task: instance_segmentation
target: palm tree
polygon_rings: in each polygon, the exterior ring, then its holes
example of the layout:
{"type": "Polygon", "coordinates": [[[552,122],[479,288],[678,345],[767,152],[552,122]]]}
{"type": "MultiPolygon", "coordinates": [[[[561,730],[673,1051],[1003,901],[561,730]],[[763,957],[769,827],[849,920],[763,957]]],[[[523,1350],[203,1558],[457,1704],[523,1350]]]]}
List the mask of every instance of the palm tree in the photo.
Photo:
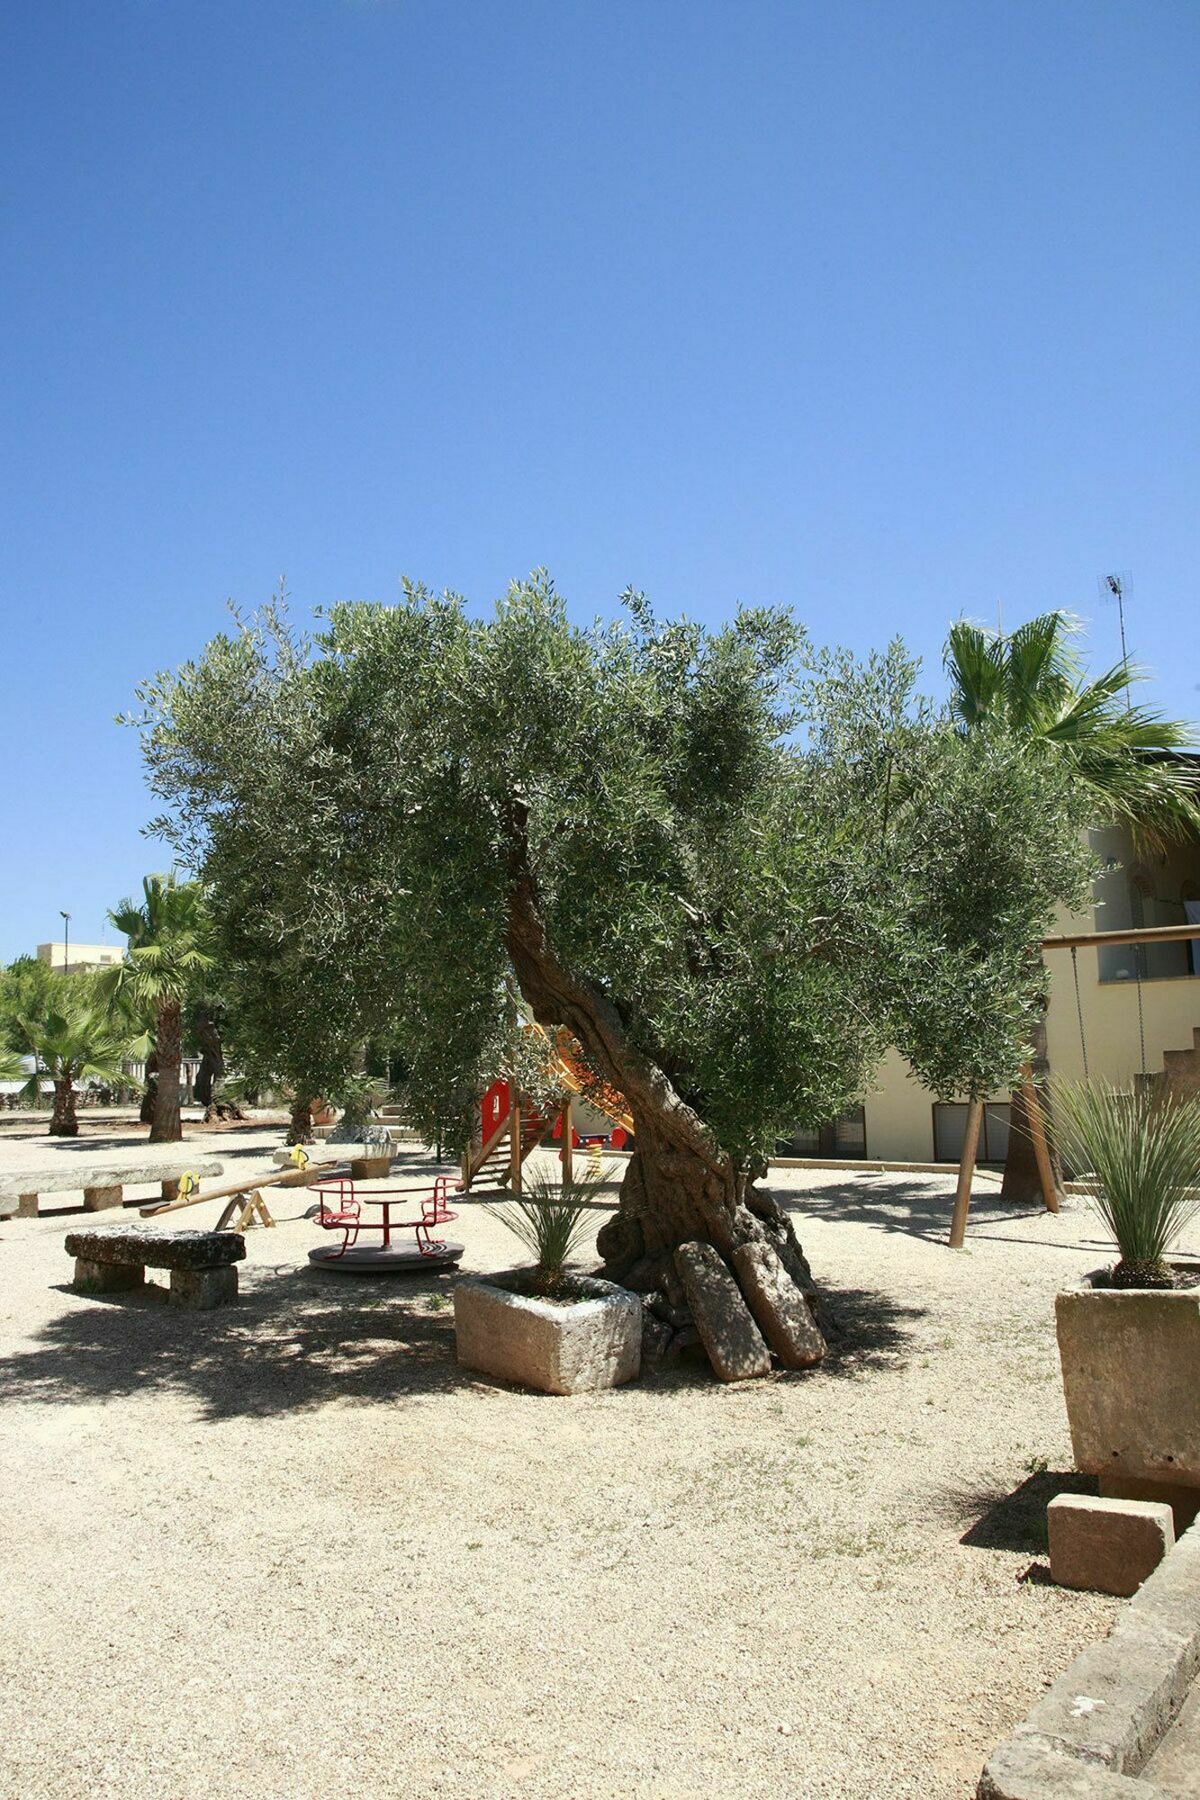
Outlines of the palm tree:
{"type": "Polygon", "coordinates": [[[189,990],[211,966],[213,960],[204,947],[205,925],[202,890],[198,882],[180,882],[174,874],[145,876],[141,906],[128,898],[108,915],[113,925],[129,939],[125,959],[106,974],[111,992],[151,1021],[153,1036],[152,1065],[155,1073],[150,1142],[175,1142],[181,1140],[180,1087],[183,1006],[189,990]]]}
{"type": "Polygon", "coordinates": [[[114,1019],[112,1010],[91,978],[76,979],[59,976],[57,993],[40,1016],[23,1017],[18,1024],[35,1062],[21,1096],[37,1106],[43,1077],[49,1076],[55,1089],[49,1135],[75,1136],[79,1133],[75,1105],[75,1083],[91,1077],[108,1082],[122,1081],[122,1060],[134,1047],[114,1019]]]}
{"type": "MultiPolygon", "coordinates": [[[[1126,660],[1091,680],[1073,646],[1081,623],[1062,610],[1037,616],[1008,635],[960,619],[950,630],[945,656],[952,710],[963,733],[996,726],[1028,741],[1031,752],[1059,759],[1085,796],[1095,822],[1125,826],[1138,843],[1153,848],[1200,832],[1200,769],[1179,754],[1200,742],[1192,728],[1133,702],[1131,690],[1146,674],[1126,660]]],[[[1004,1180],[1004,1198],[1019,1201],[1031,1200],[1040,1192],[1022,1093],[1012,1095],[1010,1140],[1004,1180]]],[[[1042,1082],[1047,1071],[1044,1011],[1031,1020],[1033,1073],[1042,1082]]],[[[1040,949],[1031,946],[1030,957],[1040,959],[1040,949]]]]}
{"type": "Polygon", "coordinates": [[[961,619],[950,629],[945,656],[952,708],[964,732],[995,723],[1026,739],[1040,752],[1061,758],[1086,794],[1098,822],[1126,825],[1142,844],[1161,844],[1200,831],[1200,772],[1177,754],[1200,743],[1193,729],[1132,701],[1131,689],[1147,676],[1140,667],[1123,662],[1090,681],[1072,643],[1081,623],[1061,610],[1037,616],[1008,636],[961,619]]]}

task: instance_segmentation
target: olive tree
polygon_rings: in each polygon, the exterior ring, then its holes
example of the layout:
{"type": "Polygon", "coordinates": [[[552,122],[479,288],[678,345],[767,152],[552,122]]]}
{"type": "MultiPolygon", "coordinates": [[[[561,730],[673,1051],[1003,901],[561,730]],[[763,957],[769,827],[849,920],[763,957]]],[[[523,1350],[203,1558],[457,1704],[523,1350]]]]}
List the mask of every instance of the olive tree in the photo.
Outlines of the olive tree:
{"type": "Polygon", "coordinates": [[[745,609],[720,630],[657,619],[641,595],[627,593],[621,621],[577,627],[547,576],[536,574],[480,619],[459,598],[409,586],[398,605],[340,604],[328,614],[314,643],[293,635],[277,608],[212,641],[201,659],[140,689],[148,778],[168,807],[158,824],[204,880],[227,930],[266,947],[285,976],[279,1005],[304,1008],[310,1034],[336,1044],[378,1035],[399,1046],[415,1120],[447,1142],[466,1136],[473,1097],[497,1068],[511,988],[540,1025],[569,1030],[598,1078],[626,1095],[637,1145],[598,1247],[610,1273],[647,1286],[679,1241],[702,1238],[727,1257],[741,1241],[767,1239],[798,1284],[811,1279],[786,1214],[753,1180],[780,1129],[824,1121],[864,1092],[884,1047],[896,1042],[936,1087],[981,1090],[1014,1075],[1030,999],[1024,949],[1085,876],[1076,822],[1052,767],[1031,764],[999,729],[963,739],[914,692],[915,668],[899,646],[866,661],[815,652],[786,610],[745,609]]]}

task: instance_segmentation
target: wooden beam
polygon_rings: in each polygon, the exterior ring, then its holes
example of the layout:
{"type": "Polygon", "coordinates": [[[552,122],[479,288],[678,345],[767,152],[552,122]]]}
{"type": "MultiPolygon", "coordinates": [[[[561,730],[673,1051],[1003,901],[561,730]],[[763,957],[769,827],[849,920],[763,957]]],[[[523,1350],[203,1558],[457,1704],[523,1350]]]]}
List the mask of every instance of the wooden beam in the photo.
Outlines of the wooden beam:
{"type": "Polygon", "coordinates": [[[212,1200],[235,1197],[261,1187],[270,1186],[293,1187],[305,1186],[312,1180],[345,1166],[344,1162],[325,1161],[320,1163],[311,1163],[300,1169],[288,1169],[275,1174],[247,1176],[243,1181],[204,1193],[195,1190],[185,1197],[166,1203],[160,1202],[139,1208],[140,1216],[150,1218],[212,1200]]]}
{"type": "Polygon", "coordinates": [[[1031,1065],[1027,1063],[1022,1068],[1021,1086],[1024,1098],[1026,1118],[1033,1147],[1044,1203],[1048,1212],[1059,1212],[1059,1193],[1054,1174],[1047,1137],[1044,1112],[1031,1065]]]}
{"type": "Polygon", "coordinates": [[[569,1185],[573,1180],[573,1140],[572,1101],[569,1095],[561,1110],[562,1134],[562,1180],[564,1185],[569,1185]]]}
{"type": "Polygon", "coordinates": [[[969,1101],[953,1214],[949,1238],[950,1248],[963,1249],[971,1195],[972,1182],[977,1158],[978,1143],[984,1108],[983,1099],[969,1101]]]}
{"type": "Polygon", "coordinates": [[[521,1117],[520,1095],[515,1083],[510,1084],[510,1190],[515,1196],[523,1192],[522,1164],[521,1117]]]}
{"type": "Polygon", "coordinates": [[[1173,926],[1121,929],[1104,932],[1090,932],[1075,934],[1061,934],[1044,938],[1041,942],[1041,950],[1066,948],[1097,947],[1108,945],[1168,943],[1200,939],[1200,923],[1173,926]]]}

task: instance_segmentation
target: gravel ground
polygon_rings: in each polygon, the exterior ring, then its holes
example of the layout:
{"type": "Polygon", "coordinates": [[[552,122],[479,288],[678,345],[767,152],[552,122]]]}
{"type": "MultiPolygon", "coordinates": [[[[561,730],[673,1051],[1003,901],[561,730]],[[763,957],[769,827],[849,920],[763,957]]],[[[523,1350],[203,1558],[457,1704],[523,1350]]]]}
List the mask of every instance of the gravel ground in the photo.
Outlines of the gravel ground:
{"type": "MultiPolygon", "coordinates": [[[[944,1248],[953,1184],[943,1177],[775,1172],[844,1334],[820,1371],[727,1388],[689,1367],[613,1393],[564,1399],[508,1391],[458,1371],[445,1282],[354,1279],[306,1263],[315,1235],[296,1192],[272,1200],[280,1228],[248,1233],[240,1305],[211,1315],[170,1312],[157,1294],[112,1301],[73,1296],[61,1236],[81,1215],[59,1207],[35,1221],[0,1221],[0,1448],[6,1665],[0,1688],[0,1791],[15,1796],[263,1797],[444,1796],[970,1796],[984,1758],[1083,1644],[1105,1634],[1117,1603],[1044,1584],[1044,1502],[1072,1480],[1053,1333],[1053,1292],[1104,1257],[1083,1201],[1058,1215],[1006,1213],[981,1182],[967,1254],[944,1248]]],[[[469,1201],[456,1229],[476,1270],[519,1260],[499,1223],[469,1201]]],[[[222,1133],[227,1167],[258,1165],[279,1133],[222,1133]]],[[[4,1132],[0,1166],[29,1161],[30,1140],[4,1132]]]]}

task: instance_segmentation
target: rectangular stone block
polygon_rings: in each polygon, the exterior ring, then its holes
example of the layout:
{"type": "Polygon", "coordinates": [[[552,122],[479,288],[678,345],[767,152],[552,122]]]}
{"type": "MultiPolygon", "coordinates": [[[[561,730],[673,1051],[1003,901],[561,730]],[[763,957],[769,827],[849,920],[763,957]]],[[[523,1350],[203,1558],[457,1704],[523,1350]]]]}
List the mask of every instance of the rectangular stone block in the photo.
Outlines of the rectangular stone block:
{"type": "Polygon", "coordinates": [[[1102,1497],[1113,1499],[1150,1501],[1168,1504],[1172,1508],[1176,1540],[1200,1517],[1200,1487],[1175,1483],[1163,1480],[1147,1480],[1102,1470],[1098,1477],[1099,1491],[1102,1497]]]}
{"type": "Polygon", "coordinates": [[[575,1277],[575,1285],[585,1296],[565,1304],[510,1290],[485,1277],[460,1280],[453,1291],[457,1362],[495,1377],[549,1393],[562,1395],[614,1387],[637,1378],[641,1365],[643,1309],[639,1295],[593,1277],[575,1277]]]}
{"type": "Polygon", "coordinates": [[[39,1197],[37,1192],[21,1194],[18,1198],[16,1216],[22,1218],[37,1218],[39,1210],[39,1197]]]}
{"type": "Polygon", "coordinates": [[[675,1261],[695,1323],[714,1371],[721,1380],[729,1382],[769,1374],[771,1363],[767,1346],[732,1274],[716,1250],[704,1241],[693,1241],[676,1246],[675,1261]]]}
{"type": "Polygon", "coordinates": [[[1200,1290],[1117,1290],[1087,1286],[1056,1295],[1056,1322],[1066,1404],[1076,1467],[1083,1472],[1200,1485],[1200,1290]]]}
{"type": "Polygon", "coordinates": [[[805,1297],[787,1273],[774,1250],[768,1244],[747,1242],[734,1249],[732,1260],[736,1276],[751,1312],[771,1349],[785,1369],[804,1369],[818,1364],[825,1354],[826,1344],[805,1297]]]}
{"type": "Polygon", "coordinates": [[[123,1198],[123,1185],[116,1184],[112,1185],[86,1187],[83,1192],[85,1210],[94,1211],[122,1205],[123,1198]]]}
{"type": "Polygon", "coordinates": [[[1170,1505],[1158,1502],[1107,1499],[1070,1494],[1057,1496],[1047,1508],[1051,1573],[1054,1581],[1064,1586],[1126,1597],[1133,1595],[1175,1544],[1174,1523],[1170,1505]]]}
{"type": "Polygon", "coordinates": [[[75,1262],[73,1285],[77,1292],[92,1294],[123,1291],[144,1286],[145,1269],[141,1267],[97,1262],[78,1257],[75,1262]]]}
{"type": "Polygon", "coordinates": [[[238,1276],[236,1267],[231,1265],[217,1268],[195,1269],[175,1268],[171,1270],[169,1300],[172,1305],[195,1310],[209,1310],[236,1300],[238,1292],[238,1276]]]}

